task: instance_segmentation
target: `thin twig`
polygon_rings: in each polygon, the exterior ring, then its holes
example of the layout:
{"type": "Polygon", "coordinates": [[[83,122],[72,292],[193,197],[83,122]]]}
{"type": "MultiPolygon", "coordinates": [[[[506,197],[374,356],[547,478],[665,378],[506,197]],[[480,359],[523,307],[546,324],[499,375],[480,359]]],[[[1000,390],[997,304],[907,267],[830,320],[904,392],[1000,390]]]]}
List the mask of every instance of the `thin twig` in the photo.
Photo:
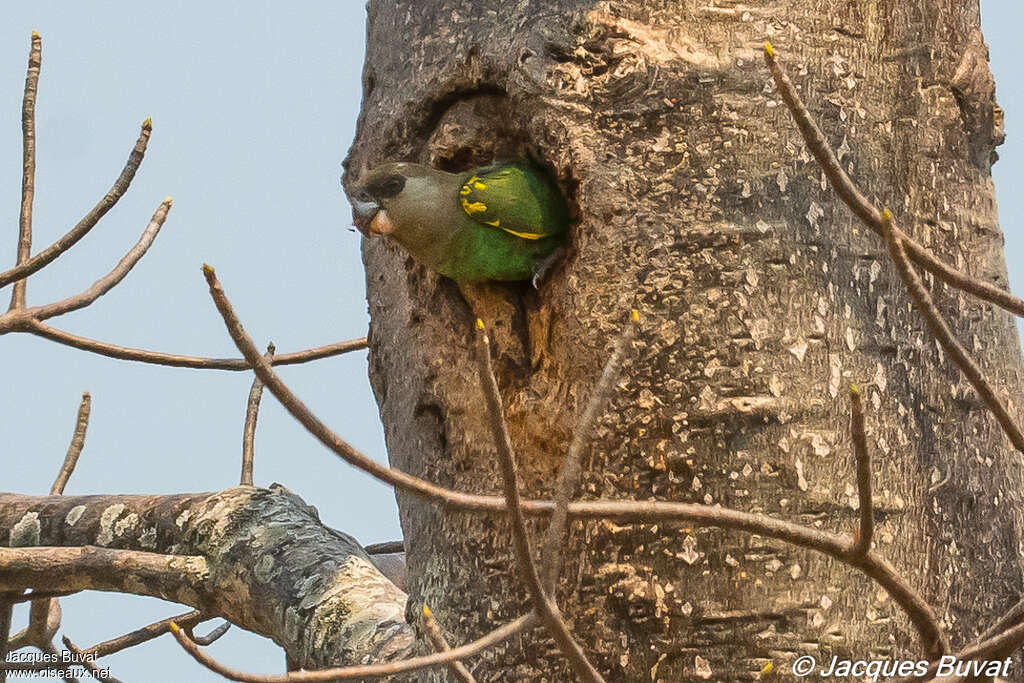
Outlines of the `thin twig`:
{"type": "MultiPolygon", "coordinates": [[[[223,359],[178,355],[119,346],[82,337],[54,328],[35,320],[28,320],[23,325],[25,332],[71,347],[119,360],[125,360],[166,366],[199,369],[233,371],[248,371],[251,367],[244,358],[223,359]]],[[[272,362],[273,366],[300,364],[367,348],[367,339],[363,337],[292,353],[276,355],[272,362]]]]}
{"type": "Polygon", "coordinates": [[[157,236],[165,221],[172,204],[172,198],[167,197],[156,210],[136,245],[132,247],[112,270],[86,290],[78,294],[50,304],[25,309],[24,313],[33,318],[40,321],[86,307],[108,292],[123,280],[148,250],[157,236]]]}
{"type": "Polygon", "coordinates": [[[571,442],[555,487],[554,508],[547,530],[541,554],[542,569],[545,589],[551,596],[555,595],[557,579],[561,571],[562,558],[569,534],[568,515],[569,502],[576,496],[582,476],[582,458],[584,447],[590,442],[595,424],[618,380],[625,351],[631,343],[639,317],[638,312],[634,309],[617,340],[573,434],[571,442]]]}
{"type": "Polygon", "coordinates": [[[978,643],[964,649],[956,657],[960,660],[987,660],[1000,659],[1010,656],[1024,645],[1024,624],[1019,624],[978,643]]]}
{"type": "Polygon", "coordinates": [[[329,681],[357,679],[374,679],[403,673],[440,667],[475,655],[537,625],[538,617],[532,613],[520,617],[476,640],[448,651],[393,662],[307,671],[294,671],[284,674],[250,674],[233,669],[221,663],[189,639],[182,629],[172,624],[171,630],[179,644],[199,663],[229,680],[247,683],[325,683],[329,681]]]}
{"type": "MultiPolygon", "coordinates": [[[[61,654],[51,640],[46,643],[45,647],[40,647],[41,651],[56,658],[54,661],[60,661],[61,654]]],[[[61,679],[66,683],[80,683],[79,679],[71,675],[66,671],[59,674],[61,679]]],[[[54,666],[51,662],[50,667],[54,666]]]]}
{"type": "Polygon", "coordinates": [[[547,593],[542,583],[534,557],[527,529],[518,487],[518,469],[505,418],[500,394],[493,371],[490,353],[490,344],[483,321],[478,318],[476,322],[478,367],[489,421],[497,450],[505,499],[510,513],[513,541],[520,574],[530,593],[536,609],[551,635],[581,680],[602,683],[604,679],[588,660],[585,654],[570,632],[557,607],[547,593]]]}
{"type": "Polygon", "coordinates": [[[48,247],[14,268],[0,274],[0,288],[5,287],[12,282],[26,278],[51,263],[82,239],[119,200],[127,191],[144,157],[152,129],[151,119],[147,118],[142,125],[141,131],[124,167],[109,191],[74,227],[48,247]]]}
{"type": "MultiPolygon", "coordinates": [[[[22,111],[23,157],[23,170],[20,213],[19,218],[19,234],[16,265],[24,263],[30,258],[32,239],[32,217],[35,183],[36,161],[35,110],[41,66],[41,37],[38,31],[33,31],[24,91],[22,111]]],[[[9,310],[24,308],[26,304],[26,281],[20,280],[14,286],[9,310]]]]}
{"type": "MultiPolygon", "coordinates": [[[[55,597],[40,597],[31,601],[28,627],[19,634],[22,645],[34,645],[44,650],[53,647],[53,639],[60,627],[61,615],[59,600],[55,597]]],[[[91,407],[91,398],[87,391],[83,393],[77,415],[74,433],[65,458],[50,491],[50,495],[62,495],[69,479],[74,470],[84,445],[91,407]]]]}
{"type": "Polygon", "coordinates": [[[387,541],[363,546],[363,550],[369,555],[403,553],[405,552],[404,541],[387,541]]]}
{"type": "MultiPolygon", "coordinates": [[[[429,607],[424,604],[422,612],[424,629],[428,638],[436,651],[441,652],[446,652],[452,649],[445,638],[442,630],[429,607]]],[[[453,676],[464,683],[476,683],[475,679],[467,667],[460,661],[454,661],[449,664],[449,670],[453,676]]]]}
{"type": "MultiPolygon", "coordinates": [[[[955,655],[955,661],[990,661],[1002,659],[1010,656],[1024,645],[1024,624],[1018,624],[991,637],[968,646],[955,655]]],[[[916,676],[900,679],[899,683],[907,683],[933,680],[943,683],[959,683],[977,679],[968,677],[952,676],[935,677],[940,663],[937,658],[933,659],[923,676],[916,676]]]]}
{"type": "Polygon", "coordinates": [[[864,555],[870,550],[873,534],[874,521],[873,516],[872,483],[870,456],[867,449],[864,408],[859,387],[853,385],[850,389],[851,407],[851,433],[855,456],[859,499],[860,528],[851,551],[858,555],[864,555]]]}
{"type": "Polygon", "coordinates": [[[1021,599],[991,626],[980,634],[972,643],[972,646],[991,638],[1007,630],[1024,622],[1024,599],[1021,599]]]}
{"type": "Polygon", "coordinates": [[[189,631],[189,638],[198,645],[203,646],[209,646],[218,640],[230,630],[232,623],[226,620],[212,630],[205,636],[196,636],[189,631]]]}
{"type": "Polygon", "coordinates": [[[204,264],[203,272],[209,286],[211,296],[235,345],[260,379],[291,415],[325,446],[345,461],[380,480],[401,490],[411,492],[444,505],[479,510],[505,510],[504,500],[496,496],[482,496],[455,491],[432,483],[391,467],[384,466],[354,448],[314,415],[280,378],[266,361],[244,329],[212,267],[204,264]]]}
{"type": "MultiPolygon", "coordinates": [[[[256,426],[263,389],[263,384],[258,375],[254,375],[248,398],[243,434],[243,442],[242,465],[240,481],[240,486],[253,486],[254,445],[256,426]]],[[[272,363],[275,350],[273,343],[269,343],[264,357],[267,361],[272,363]]]]}
{"type": "MultiPolygon", "coordinates": [[[[67,669],[80,662],[64,662],[61,655],[51,641],[38,648],[43,652],[55,656],[46,659],[40,658],[34,658],[30,661],[0,662],[0,674],[7,672],[31,672],[38,673],[47,672],[57,669],[67,669]]],[[[77,681],[77,679],[66,673],[60,677],[65,681],[77,681]]],[[[108,681],[117,679],[104,679],[108,681]]]]}
{"type": "Polygon", "coordinates": [[[123,635],[97,644],[83,650],[83,652],[99,658],[104,657],[152,640],[170,631],[170,623],[174,622],[183,628],[190,629],[206,620],[198,610],[193,610],[185,613],[155,622],[123,635]]]}
{"type": "MultiPolygon", "coordinates": [[[[26,628],[11,639],[19,648],[30,645],[37,647],[44,651],[54,650],[53,639],[60,627],[61,619],[61,611],[58,598],[54,596],[44,596],[34,595],[30,605],[29,622],[26,628]]],[[[50,490],[50,496],[62,495],[83,448],[90,413],[91,401],[88,392],[84,392],[78,410],[75,430],[64,461],[50,490]]]]}
{"type": "MultiPolygon", "coordinates": [[[[703,505],[662,501],[629,501],[596,500],[571,502],[568,509],[571,519],[604,519],[650,523],[663,521],[688,522],[696,526],[709,526],[733,529],[776,539],[829,555],[863,572],[882,587],[909,617],[918,633],[926,652],[940,656],[948,651],[948,643],[932,609],[886,560],[872,553],[861,557],[852,555],[848,538],[763,515],[703,505]]],[[[209,285],[211,295],[236,346],[273,394],[296,420],[326,447],[350,464],[377,479],[398,489],[437,503],[446,508],[489,513],[508,513],[506,502],[502,497],[466,493],[442,487],[394,468],[383,466],[351,446],[316,417],[287,386],[267,363],[242,326],[211,266],[204,266],[203,271],[209,285]]],[[[537,516],[551,515],[554,505],[552,501],[524,500],[521,507],[525,514],[537,516]]]]}
{"type": "Polygon", "coordinates": [[[77,415],[76,424],[71,442],[62,466],[50,490],[50,495],[62,495],[66,485],[76,465],[84,445],[91,409],[91,398],[89,392],[83,392],[77,415]]]}
{"type": "Polygon", "coordinates": [[[113,677],[105,670],[97,664],[91,658],[83,656],[84,652],[77,648],[73,642],[66,636],[62,636],[62,640],[65,646],[69,651],[78,656],[78,661],[95,679],[100,680],[107,681],[111,683],[121,683],[119,680],[113,677]]]}
{"type": "Polygon", "coordinates": [[[18,633],[11,637],[9,644],[11,649],[18,649],[28,646],[34,646],[43,650],[53,646],[53,639],[59,629],[62,615],[58,599],[54,598],[34,599],[31,604],[28,625],[18,633]]]}
{"type": "Polygon", "coordinates": [[[891,214],[886,208],[883,212],[883,228],[890,255],[896,266],[901,278],[911,295],[919,312],[923,315],[930,330],[968,379],[982,400],[993,414],[1008,437],[1018,451],[1024,452],[1024,436],[1014,420],[1010,415],[982,372],[955,338],[933,302],[929,293],[907,259],[903,243],[893,228],[891,214]]]}
{"type": "MultiPolygon", "coordinates": [[[[866,226],[883,237],[882,213],[860,191],[846,173],[785,72],[779,63],[770,43],[766,43],[764,53],[766,62],[782,97],[796,123],[806,144],[839,196],[866,226]]],[[[897,236],[904,245],[910,259],[948,285],[967,292],[1020,316],[1024,316],[1024,301],[989,283],[979,280],[953,268],[941,261],[929,250],[896,227],[897,236]]]]}

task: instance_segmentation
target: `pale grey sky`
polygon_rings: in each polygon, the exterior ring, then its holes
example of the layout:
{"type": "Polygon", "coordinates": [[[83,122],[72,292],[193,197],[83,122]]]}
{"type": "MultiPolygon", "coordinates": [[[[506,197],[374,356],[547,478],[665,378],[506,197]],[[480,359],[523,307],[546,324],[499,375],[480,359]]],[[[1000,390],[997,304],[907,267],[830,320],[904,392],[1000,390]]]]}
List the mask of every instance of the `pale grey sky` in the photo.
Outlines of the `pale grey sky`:
{"type": "MultiPolygon", "coordinates": [[[[8,3],[0,29],[0,189],[7,220],[0,223],[0,271],[14,256],[20,181],[20,103],[30,31],[38,28],[45,43],[38,109],[38,167],[35,228],[37,249],[64,233],[107,189],[121,168],[144,117],[153,116],[154,130],[147,157],[130,193],[73,251],[29,281],[29,303],[44,303],[78,291],[106,272],[138,237],[157,204],[171,194],[175,207],[154,247],[123,284],[88,309],[50,322],[59,328],[121,344],[198,355],[236,355],[206,292],[199,264],[213,264],[251,334],[262,344],[271,338],[282,353],[364,335],[367,321],[358,234],[348,231],[350,212],[337,180],[358,113],[365,19],[362,1],[298,2],[199,3],[57,2],[8,3]]],[[[93,393],[92,422],[83,456],[67,493],[186,492],[220,489],[237,483],[244,406],[251,378],[247,374],[173,369],[109,360],[26,336],[10,335],[0,338],[0,432],[3,442],[0,490],[45,494],[67,447],[81,391],[93,393]]],[[[393,494],[324,450],[267,395],[263,403],[257,440],[256,484],[281,482],[318,507],[325,522],[369,543],[400,537],[393,494]]],[[[1012,283],[1024,284],[1024,242],[1015,226],[1024,198],[1017,188],[1024,174],[1024,110],[1016,28],[1024,24],[1024,4],[1011,0],[983,0],[984,22],[1008,134],[995,174],[1012,283]]],[[[362,353],[281,370],[295,391],[344,437],[383,461],[383,440],[362,353]]],[[[83,647],[182,609],[155,600],[93,593],[64,599],[64,631],[83,647]]],[[[105,660],[120,679],[130,683],[221,680],[197,666],[168,637],[105,660]]],[[[283,653],[271,642],[234,628],[211,652],[233,665],[264,673],[282,670],[283,653]]]]}

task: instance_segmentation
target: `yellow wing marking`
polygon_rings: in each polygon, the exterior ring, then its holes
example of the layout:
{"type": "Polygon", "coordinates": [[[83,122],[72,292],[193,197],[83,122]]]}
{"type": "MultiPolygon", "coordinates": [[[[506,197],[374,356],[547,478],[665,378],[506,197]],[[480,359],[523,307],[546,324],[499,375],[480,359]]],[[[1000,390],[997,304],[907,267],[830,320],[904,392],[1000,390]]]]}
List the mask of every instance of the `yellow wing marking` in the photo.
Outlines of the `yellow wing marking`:
{"type": "Polygon", "coordinates": [[[480,190],[486,190],[486,184],[479,180],[478,176],[475,175],[470,177],[462,187],[459,193],[464,196],[469,195],[473,189],[480,190]]]}
{"type": "MultiPolygon", "coordinates": [[[[466,197],[476,190],[481,191],[486,189],[486,184],[479,179],[479,177],[474,175],[469,178],[460,190],[462,208],[469,215],[486,212],[488,208],[484,202],[478,201],[470,202],[466,197]]],[[[485,224],[502,229],[506,232],[522,239],[531,240],[537,240],[547,236],[540,233],[521,232],[506,228],[501,227],[500,219],[496,219],[492,221],[483,221],[485,224]]]]}
{"type": "Polygon", "coordinates": [[[463,198],[462,201],[462,207],[466,213],[472,215],[473,213],[486,212],[488,207],[482,202],[474,202],[470,203],[467,199],[463,198]]]}
{"type": "Polygon", "coordinates": [[[512,230],[508,228],[501,228],[506,232],[523,239],[532,240],[536,240],[545,237],[545,235],[536,233],[520,232],[512,230]]]}

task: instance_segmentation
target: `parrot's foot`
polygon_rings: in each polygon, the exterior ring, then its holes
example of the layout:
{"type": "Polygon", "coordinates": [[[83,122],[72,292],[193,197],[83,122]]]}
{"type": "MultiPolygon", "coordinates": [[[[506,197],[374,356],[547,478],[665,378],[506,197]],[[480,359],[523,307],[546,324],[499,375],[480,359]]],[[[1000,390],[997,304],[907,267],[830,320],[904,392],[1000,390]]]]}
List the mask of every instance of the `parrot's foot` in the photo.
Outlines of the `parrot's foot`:
{"type": "Polygon", "coordinates": [[[566,247],[562,246],[557,248],[551,253],[537,266],[532,277],[532,285],[535,290],[539,290],[540,285],[550,271],[553,265],[565,255],[567,251],[566,247]]]}

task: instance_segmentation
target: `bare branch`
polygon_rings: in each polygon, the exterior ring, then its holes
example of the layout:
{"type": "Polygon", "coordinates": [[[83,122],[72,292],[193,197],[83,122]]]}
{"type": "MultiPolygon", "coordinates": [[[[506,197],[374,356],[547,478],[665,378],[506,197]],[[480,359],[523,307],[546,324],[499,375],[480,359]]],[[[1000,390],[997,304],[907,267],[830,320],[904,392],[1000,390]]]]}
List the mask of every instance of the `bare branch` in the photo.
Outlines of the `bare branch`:
{"type": "Polygon", "coordinates": [[[214,643],[230,630],[232,624],[228,621],[224,621],[212,630],[205,636],[195,636],[190,629],[186,629],[191,640],[201,646],[208,646],[214,643]]]}
{"type": "Polygon", "coordinates": [[[165,221],[173,200],[167,196],[156,210],[138,242],[124,256],[110,273],[96,281],[90,288],[78,294],[50,304],[25,309],[24,313],[33,318],[40,321],[86,307],[120,283],[145,254],[154,241],[165,221]]]}
{"type": "MultiPolygon", "coordinates": [[[[120,683],[120,681],[109,674],[109,670],[105,670],[88,657],[88,653],[79,649],[68,637],[64,636],[62,640],[68,650],[77,656],[76,661],[66,662],[51,641],[44,647],[40,647],[40,651],[56,656],[46,661],[39,660],[35,661],[5,663],[0,660],[0,677],[9,671],[44,673],[56,669],[69,669],[76,666],[80,666],[95,679],[120,683]]],[[[61,677],[67,682],[76,681],[78,679],[66,674],[61,677]]]]}
{"type": "Polygon", "coordinates": [[[473,656],[516,635],[537,625],[538,617],[531,613],[505,625],[472,642],[447,651],[394,662],[308,671],[296,671],[283,674],[260,675],[240,672],[219,662],[190,640],[182,629],[172,624],[171,630],[180,645],[200,664],[230,680],[248,683],[324,683],[337,680],[366,679],[375,679],[407,672],[435,668],[473,656]]]}
{"type": "Polygon", "coordinates": [[[617,340],[575,430],[555,488],[554,509],[546,534],[541,554],[545,588],[550,595],[554,596],[558,577],[561,571],[562,554],[568,537],[568,507],[571,500],[576,495],[582,475],[582,458],[584,446],[591,440],[594,426],[618,380],[625,350],[631,343],[639,316],[634,309],[617,340]]]}
{"type": "Polygon", "coordinates": [[[94,546],[74,547],[26,547],[12,548],[0,547],[0,591],[21,590],[27,588],[42,590],[106,590],[158,597],[174,596],[179,588],[186,586],[193,587],[206,581],[208,577],[207,560],[200,556],[177,556],[130,550],[119,550],[94,546]]]}
{"type": "Polygon", "coordinates": [[[394,468],[383,466],[356,449],[325,425],[285,384],[262,356],[243,327],[216,276],[214,269],[208,265],[203,265],[203,273],[209,285],[211,295],[230,335],[236,346],[265,385],[296,420],[324,445],[347,462],[380,480],[402,490],[417,494],[446,506],[477,510],[505,510],[504,500],[495,496],[481,496],[459,492],[439,486],[394,468]]]}
{"type": "MultiPolygon", "coordinates": [[[[53,640],[61,624],[62,613],[58,598],[54,596],[39,596],[40,591],[35,591],[32,596],[28,626],[10,639],[9,645],[13,650],[28,646],[34,646],[45,652],[55,651],[53,640]]],[[[73,471],[83,447],[90,412],[91,400],[88,392],[84,392],[79,406],[73,438],[61,468],[50,491],[50,495],[61,495],[73,471]]],[[[70,680],[66,675],[64,680],[70,680]]]]}
{"type": "Polygon", "coordinates": [[[170,623],[174,622],[183,628],[190,629],[206,620],[197,609],[189,612],[158,621],[116,638],[99,643],[82,651],[87,654],[93,655],[98,659],[152,640],[170,631],[170,623]]]}
{"type": "Polygon", "coordinates": [[[983,632],[972,642],[972,646],[980,643],[1024,622],[1024,599],[1021,599],[991,626],[983,632]]]}
{"type": "Polygon", "coordinates": [[[961,651],[956,658],[960,660],[988,660],[1001,659],[1009,656],[1024,646],[1024,624],[1018,624],[1006,630],[961,651]]]}
{"type": "MultiPolygon", "coordinates": [[[[31,603],[28,626],[10,640],[13,647],[20,648],[30,644],[44,651],[54,649],[53,640],[60,627],[62,614],[58,598],[52,597],[35,597],[31,603]]],[[[65,459],[50,491],[50,495],[61,495],[76,465],[84,444],[91,406],[91,399],[88,392],[84,392],[79,406],[74,433],[65,459]]]]}
{"type": "MultiPolygon", "coordinates": [[[[989,638],[977,642],[965,648],[955,655],[956,661],[990,661],[1002,659],[1010,656],[1024,645],[1024,624],[1018,624],[989,638]]],[[[940,663],[936,659],[930,665],[923,676],[915,676],[901,679],[899,683],[907,683],[931,680],[943,683],[964,683],[978,679],[967,676],[951,676],[935,677],[940,663]]]]}
{"type": "Polygon", "coordinates": [[[54,598],[45,598],[32,600],[28,626],[9,639],[9,646],[12,651],[28,646],[33,646],[45,651],[49,647],[53,647],[53,639],[59,629],[62,615],[58,599],[54,598]]]}
{"type": "Polygon", "coordinates": [[[867,449],[863,403],[859,388],[854,385],[850,390],[852,408],[851,421],[851,433],[855,456],[859,499],[860,527],[851,551],[857,555],[865,555],[871,548],[874,521],[873,516],[872,483],[870,456],[867,449]]]}
{"type": "Polygon", "coordinates": [[[112,208],[127,191],[144,157],[152,129],[151,119],[147,118],[142,125],[141,131],[124,167],[109,191],[72,229],[48,247],[14,268],[0,274],[0,289],[15,281],[24,279],[48,265],[72,247],[98,224],[99,220],[112,208]]]}
{"type": "Polygon", "coordinates": [[[62,636],[62,640],[66,648],[71,652],[78,656],[79,663],[91,674],[93,678],[114,683],[121,683],[119,680],[111,676],[108,671],[105,671],[90,658],[83,656],[84,653],[76,647],[74,643],[66,636],[62,636]]]}
{"type": "MultiPolygon", "coordinates": [[[[247,407],[243,433],[243,442],[242,465],[240,481],[240,485],[253,486],[254,443],[259,407],[263,390],[263,384],[258,376],[254,376],[247,402],[247,407]]],[[[273,343],[269,343],[264,357],[267,361],[272,362],[275,350],[273,343]]]]}
{"type": "MultiPolygon", "coordinates": [[[[868,201],[845,172],[807,108],[798,95],[792,83],[778,61],[770,43],[766,43],[764,56],[780,94],[795,120],[805,142],[835,190],[842,200],[866,226],[883,237],[882,213],[868,201]]],[[[1024,316],[1024,301],[991,284],[974,278],[953,268],[939,260],[929,250],[895,227],[898,239],[902,242],[911,260],[951,287],[963,290],[1020,316],[1024,316]]]]}
{"type": "MultiPolygon", "coordinates": [[[[34,192],[35,154],[35,105],[41,61],[41,39],[37,32],[33,32],[23,107],[24,169],[17,266],[0,274],[0,287],[15,283],[9,313],[18,313],[0,316],[0,334],[16,331],[26,331],[62,344],[114,358],[174,366],[245,371],[249,366],[241,359],[216,359],[168,354],[124,347],[88,339],[46,326],[41,321],[89,305],[120,282],[148,249],[166,218],[171,202],[169,197],[158,209],[139,242],[119,263],[115,269],[84,292],[55,303],[26,310],[25,279],[52,262],[83,238],[127,191],[144,157],[152,131],[152,121],[148,118],[144,121],[138,138],[123,169],[108,192],[71,230],[41,252],[30,258],[31,244],[32,201],[34,192]]],[[[339,343],[282,356],[275,364],[302,363],[365,347],[365,339],[339,343]]]]}
{"type": "MultiPolygon", "coordinates": [[[[41,651],[59,658],[60,654],[51,639],[44,647],[40,647],[41,651]]],[[[73,676],[71,676],[69,672],[62,672],[60,675],[61,679],[67,683],[80,683],[79,679],[73,676]]]]}
{"type": "Polygon", "coordinates": [[[364,551],[369,555],[403,553],[405,552],[404,541],[387,541],[363,546],[364,551]]]}
{"type": "Polygon", "coordinates": [[[76,465],[84,445],[91,409],[91,398],[89,392],[83,392],[77,416],[75,429],[73,435],[72,440],[61,468],[50,490],[50,495],[59,495],[63,493],[67,483],[76,465]]]}
{"type": "MultiPolygon", "coordinates": [[[[214,493],[160,496],[22,496],[0,493],[0,538],[6,538],[15,525],[24,530],[13,535],[17,543],[33,540],[34,529],[39,528],[38,543],[58,552],[77,553],[77,543],[110,543],[134,552],[143,561],[141,570],[128,564],[132,554],[119,566],[113,566],[117,551],[91,548],[92,553],[108,553],[91,562],[75,564],[54,557],[47,576],[41,561],[39,574],[29,577],[31,584],[62,583],[68,588],[89,588],[162,597],[275,639],[309,669],[358,662],[348,657],[365,656],[380,662],[407,655],[416,637],[403,618],[407,597],[373,565],[354,538],[324,526],[307,505],[285,488],[236,487],[214,493]],[[304,598],[323,606],[304,620],[302,629],[283,630],[279,617],[304,598]],[[236,558],[280,557],[285,551],[291,563],[282,564],[282,570],[268,575],[257,561],[237,563],[236,558]],[[232,534],[206,534],[207,521],[230,525],[232,534]],[[304,580],[315,567],[324,579],[311,586],[304,580]],[[152,533],[150,529],[173,523],[175,533],[152,533]],[[127,521],[114,529],[114,518],[127,521]]],[[[20,578],[8,571],[0,551],[0,591],[20,578]]]]}
{"type": "MultiPolygon", "coordinates": [[[[20,213],[19,218],[19,234],[16,265],[20,265],[30,259],[32,239],[32,217],[36,167],[35,110],[41,66],[41,37],[38,31],[33,31],[24,91],[22,111],[23,157],[23,170],[20,213]]],[[[16,283],[13,291],[9,310],[24,308],[26,304],[26,282],[23,280],[16,283]]]]}
{"type": "Polygon", "coordinates": [[[518,489],[518,470],[515,456],[504,415],[501,397],[493,371],[488,338],[483,321],[479,317],[476,321],[477,339],[477,360],[489,421],[497,449],[505,499],[510,513],[514,548],[521,576],[531,595],[535,607],[550,633],[576,673],[582,680],[603,683],[604,679],[587,659],[585,654],[570,632],[557,607],[545,591],[534,559],[518,489]]]}
{"type": "MultiPolygon", "coordinates": [[[[424,604],[422,612],[424,629],[428,638],[436,651],[441,652],[450,651],[450,646],[445,638],[441,628],[429,607],[424,604]]],[[[449,664],[449,669],[453,676],[464,683],[476,683],[475,678],[462,662],[454,661],[449,664]]]]}
{"type": "MultiPolygon", "coordinates": [[[[248,371],[251,367],[244,358],[232,359],[222,359],[188,356],[149,351],[110,344],[78,336],[49,326],[34,319],[23,322],[24,331],[64,345],[116,359],[148,363],[158,365],[199,369],[234,371],[248,371]]],[[[367,339],[363,337],[297,352],[276,355],[272,362],[273,366],[299,364],[363,349],[367,347],[367,339]]]]}
{"type": "Polygon", "coordinates": [[[934,304],[929,293],[908,261],[903,242],[897,234],[893,225],[891,213],[886,209],[883,213],[882,224],[890,255],[896,266],[900,276],[932,333],[966,376],[982,400],[996,418],[1005,433],[1018,451],[1024,452],[1024,436],[980,369],[956,339],[934,304]]]}

